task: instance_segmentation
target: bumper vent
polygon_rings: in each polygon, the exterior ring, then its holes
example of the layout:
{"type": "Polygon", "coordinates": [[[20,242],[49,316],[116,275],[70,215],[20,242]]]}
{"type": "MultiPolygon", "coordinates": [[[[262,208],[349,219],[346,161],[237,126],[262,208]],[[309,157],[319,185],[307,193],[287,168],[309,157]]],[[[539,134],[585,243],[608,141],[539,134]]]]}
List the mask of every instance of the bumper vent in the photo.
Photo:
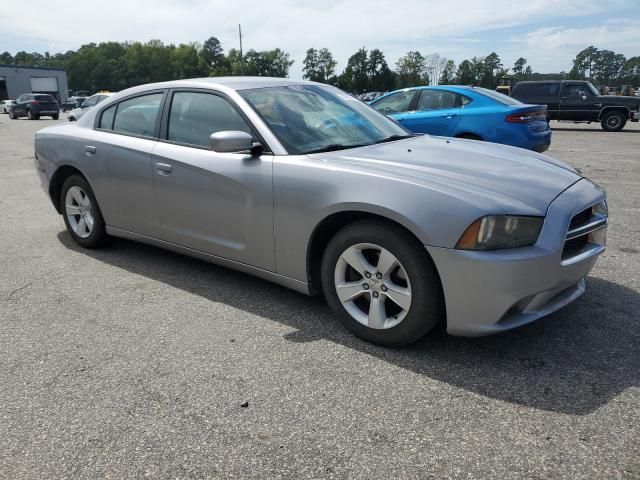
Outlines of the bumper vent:
{"type": "Polygon", "coordinates": [[[562,265],[568,265],[581,260],[583,256],[586,257],[591,256],[594,250],[603,251],[606,240],[606,228],[608,220],[608,214],[606,202],[602,201],[579,212],[572,218],[567,232],[561,259],[562,259],[562,265]]]}

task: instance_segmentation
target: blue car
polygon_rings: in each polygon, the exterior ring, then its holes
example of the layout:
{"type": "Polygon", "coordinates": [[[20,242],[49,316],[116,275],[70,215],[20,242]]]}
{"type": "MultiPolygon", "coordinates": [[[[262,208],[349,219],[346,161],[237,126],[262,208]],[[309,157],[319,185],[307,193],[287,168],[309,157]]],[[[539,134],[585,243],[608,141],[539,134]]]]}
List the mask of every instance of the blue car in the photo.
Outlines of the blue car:
{"type": "Polygon", "coordinates": [[[547,121],[546,106],[529,105],[494,91],[478,87],[466,86],[431,86],[404,89],[389,93],[369,103],[373,108],[395,119],[412,132],[472,139],[504,144],[541,152],[549,148],[551,140],[551,130],[547,121]]]}

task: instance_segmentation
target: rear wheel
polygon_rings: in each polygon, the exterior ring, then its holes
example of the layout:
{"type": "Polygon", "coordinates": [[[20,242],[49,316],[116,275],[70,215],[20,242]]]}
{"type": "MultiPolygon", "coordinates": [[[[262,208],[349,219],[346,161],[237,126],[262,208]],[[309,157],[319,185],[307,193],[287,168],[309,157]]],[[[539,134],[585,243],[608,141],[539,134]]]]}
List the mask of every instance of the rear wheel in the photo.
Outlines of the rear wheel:
{"type": "Polygon", "coordinates": [[[9,118],[13,120],[16,120],[17,118],[17,116],[11,111],[9,111],[9,118]]]}
{"type": "Polygon", "coordinates": [[[39,115],[33,113],[31,109],[27,110],[27,118],[30,120],[37,120],[39,119],[39,115]]]}
{"type": "Polygon", "coordinates": [[[601,121],[601,125],[604,130],[613,132],[622,130],[626,124],[627,118],[622,112],[618,111],[607,112],[602,118],[601,121]]]}
{"type": "Polygon", "coordinates": [[[395,347],[406,345],[419,339],[431,330],[444,316],[441,288],[438,274],[424,247],[409,234],[398,227],[377,221],[361,221],[347,226],[338,232],[329,243],[323,256],[321,272],[323,290],[330,306],[344,325],[351,331],[365,340],[381,345],[395,347]]]}
{"type": "Polygon", "coordinates": [[[59,114],[55,114],[57,115],[52,115],[52,117],[54,120],[58,120],[59,118],[59,114]]]}
{"type": "Polygon", "coordinates": [[[97,248],[103,245],[108,238],[105,228],[104,220],[92,190],[87,181],[79,175],[72,175],[65,180],[61,192],[60,202],[66,227],[74,241],[81,246],[87,248],[97,248]]]}

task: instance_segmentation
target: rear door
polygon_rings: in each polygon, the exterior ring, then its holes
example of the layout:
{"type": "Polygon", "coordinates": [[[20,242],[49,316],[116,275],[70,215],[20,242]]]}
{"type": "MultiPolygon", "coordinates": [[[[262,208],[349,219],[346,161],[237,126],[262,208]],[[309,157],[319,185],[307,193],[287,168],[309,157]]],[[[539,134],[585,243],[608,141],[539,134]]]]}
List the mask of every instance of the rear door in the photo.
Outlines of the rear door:
{"type": "Polygon", "coordinates": [[[91,162],[101,166],[102,175],[94,178],[95,188],[106,223],[110,226],[131,232],[157,238],[161,237],[161,229],[155,205],[151,160],[151,153],[157,142],[160,124],[161,112],[166,92],[161,89],[127,98],[99,112],[96,118],[95,133],[91,141],[85,141],[82,146],[84,155],[91,158],[91,162]]]}
{"type": "Polygon", "coordinates": [[[450,91],[435,89],[421,89],[419,93],[416,106],[414,111],[403,114],[401,123],[411,131],[417,133],[426,133],[441,136],[450,136],[460,120],[461,111],[463,102],[462,96],[450,91]]]}
{"type": "Polygon", "coordinates": [[[567,82],[563,82],[560,100],[560,120],[581,121],[586,121],[597,120],[600,108],[594,104],[597,102],[593,94],[587,86],[583,83],[567,82]]]}

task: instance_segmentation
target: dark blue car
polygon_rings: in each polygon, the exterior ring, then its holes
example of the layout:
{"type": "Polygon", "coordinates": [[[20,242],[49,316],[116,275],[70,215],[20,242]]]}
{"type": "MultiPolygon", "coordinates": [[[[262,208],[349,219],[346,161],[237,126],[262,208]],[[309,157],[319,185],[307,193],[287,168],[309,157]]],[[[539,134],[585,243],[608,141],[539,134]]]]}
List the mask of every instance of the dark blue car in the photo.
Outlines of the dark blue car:
{"type": "Polygon", "coordinates": [[[497,92],[483,88],[467,86],[432,86],[410,88],[392,92],[369,103],[373,108],[395,119],[412,132],[472,139],[504,144],[542,152],[548,149],[551,141],[551,130],[547,121],[546,106],[526,104],[497,92]]]}

